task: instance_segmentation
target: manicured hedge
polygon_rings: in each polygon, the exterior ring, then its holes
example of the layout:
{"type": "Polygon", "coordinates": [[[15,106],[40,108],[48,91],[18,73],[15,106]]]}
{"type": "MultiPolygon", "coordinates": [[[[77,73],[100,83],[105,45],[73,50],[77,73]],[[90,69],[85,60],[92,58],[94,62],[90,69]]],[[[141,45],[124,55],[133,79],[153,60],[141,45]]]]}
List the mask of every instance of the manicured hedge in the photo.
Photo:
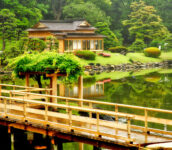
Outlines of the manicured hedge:
{"type": "Polygon", "coordinates": [[[129,51],[128,50],[126,47],[122,46],[115,46],[117,47],[113,47],[109,48],[109,52],[110,51],[113,53],[118,53],[125,54],[129,51]]]}
{"type": "Polygon", "coordinates": [[[96,54],[94,52],[86,50],[81,50],[83,51],[79,50],[76,50],[78,51],[74,51],[76,52],[74,53],[77,57],[89,60],[95,60],[96,54]]]}
{"type": "Polygon", "coordinates": [[[148,57],[152,57],[156,58],[160,56],[161,54],[161,52],[159,48],[155,47],[150,47],[148,48],[147,48],[144,50],[144,54],[148,57]]]}

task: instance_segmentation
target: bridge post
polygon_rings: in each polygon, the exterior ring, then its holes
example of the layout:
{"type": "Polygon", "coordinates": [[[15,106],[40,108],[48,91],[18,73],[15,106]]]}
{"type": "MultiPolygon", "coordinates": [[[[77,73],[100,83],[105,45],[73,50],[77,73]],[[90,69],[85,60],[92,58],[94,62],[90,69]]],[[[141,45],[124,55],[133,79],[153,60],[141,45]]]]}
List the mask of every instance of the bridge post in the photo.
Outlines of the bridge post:
{"type": "Polygon", "coordinates": [[[0,96],[2,96],[1,92],[2,88],[1,84],[0,86],[0,96]]]}
{"type": "Polygon", "coordinates": [[[84,150],[84,144],[83,143],[79,143],[79,150],[84,150]]]}
{"type": "MultiPolygon", "coordinates": [[[[79,99],[83,99],[83,76],[80,76],[78,80],[78,95],[79,99]]],[[[83,102],[79,102],[79,106],[83,107],[81,106],[83,106],[83,102]]]]}
{"type": "MultiPolygon", "coordinates": [[[[57,74],[55,73],[53,74],[48,74],[47,77],[50,77],[50,86],[52,89],[51,95],[57,96],[57,74]]],[[[57,98],[52,98],[52,102],[55,103],[57,103],[57,98]]]]}
{"type": "Polygon", "coordinates": [[[29,78],[30,76],[27,72],[25,75],[25,86],[29,87],[30,83],[29,82],[29,78]]]}

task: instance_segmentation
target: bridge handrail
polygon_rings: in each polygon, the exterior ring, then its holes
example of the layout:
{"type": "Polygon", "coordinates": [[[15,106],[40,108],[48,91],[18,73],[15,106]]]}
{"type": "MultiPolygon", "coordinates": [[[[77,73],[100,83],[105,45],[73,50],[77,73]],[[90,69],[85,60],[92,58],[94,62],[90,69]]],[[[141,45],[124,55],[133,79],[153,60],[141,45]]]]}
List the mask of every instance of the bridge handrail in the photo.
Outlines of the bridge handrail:
{"type": "Polygon", "coordinates": [[[16,93],[17,95],[17,93],[21,94],[32,95],[47,97],[52,98],[57,98],[67,100],[75,101],[79,102],[83,102],[95,104],[100,104],[114,106],[119,106],[123,107],[132,108],[144,110],[153,111],[168,113],[172,114],[172,111],[171,110],[167,110],[154,108],[147,107],[137,106],[122,104],[116,103],[103,102],[92,100],[88,100],[84,99],[74,98],[66,97],[58,96],[43,94],[33,93],[27,92],[23,92],[11,90],[12,93],[16,93]]]}
{"type": "MultiPolygon", "coordinates": [[[[3,111],[4,117],[7,117],[11,115],[15,118],[14,116],[18,116],[19,115],[11,114],[12,113],[8,112],[8,109],[15,109],[21,111],[21,109],[12,107],[8,107],[11,105],[16,106],[20,106],[14,104],[17,102],[20,102],[18,103],[24,105],[22,106],[21,107],[23,112],[21,116],[23,117],[24,121],[27,121],[27,119],[31,119],[29,118],[31,117],[27,116],[27,113],[33,113],[35,112],[32,110],[27,109],[29,106],[27,104],[31,103],[43,105],[45,107],[45,111],[43,115],[45,116],[45,119],[42,119],[42,121],[45,121],[48,126],[50,122],[48,121],[49,113],[48,107],[50,106],[53,108],[61,108],[66,110],[66,113],[65,113],[68,117],[69,125],[69,129],[71,130],[72,128],[78,130],[87,131],[88,133],[88,129],[77,129],[79,128],[75,125],[72,125],[73,117],[75,116],[76,118],[76,115],[73,115],[72,112],[74,110],[85,112],[92,113],[92,114],[95,113],[96,114],[96,118],[93,118],[89,116],[85,116],[86,117],[89,118],[84,121],[83,118],[81,118],[78,120],[77,121],[88,123],[87,120],[89,119],[93,119],[91,120],[95,122],[94,123],[89,121],[91,124],[96,124],[96,126],[97,130],[95,132],[94,129],[89,132],[94,133],[99,136],[102,135],[108,136],[111,137],[118,138],[125,141],[130,142],[132,141],[131,136],[131,127],[130,129],[131,124],[131,120],[133,117],[132,115],[128,115],[120,113],[116,113],[111,111],[106,111],[97,109],[80,107],[78,106],[72,106],[61,104],[52,103],[48,102],[44,102],[35,100],[32,100],[17,98],[12,97],[0,96],[0,100],[3,101],[4,107],[3,105],[4,109],[3,111]],[[103,121],[100,117],[100,115],[118,116],[119,117],[126,118],[127,123],[122,123],[125,125],[120,124],[116,127],[112,125],[111,126],[112,129],[116,130],[117,128],[119,129],[126,130],[128,137],[128,138],[121,136],[114,135],[110,133],[108,133],[100,132],[100,127],[102,126],[106,126],[110,123],[116,123],[111,121],[113,120],[108,120],[106,121],[106,125],[101,121],[103,121]],[[15,103],[13,103],[11,102],[14,101],[15,103]]],[[[35,111],[36,114],[38,112],[36,111],[35,111]]],[[[82,116],[80,117],[85,117],[83,116],[82,116]]],[[[30,118],[32,119],[34,119],[34,118],[30,118]]],[[[56,113],[58,112],[53,112],[56,113]]],[[[63,113],[60,115],[61,116],[63,113]]]]}
{"type": "Polygon", "coordinates": [[[26,91],[27,93],[28,89],[31,91],[35,90],[38,91],[50,91],[53,89],[51,88],[44,88],[30,87],[26,86],[14,85],[4,84],[0,84],[0,87],[4,86],[7,87],[19,88],[23,88],[27,90],[22,90],[23,92],[26,91]]]}
{"type": "Polygon", "coordinates": [[[49,102],[45,102],[34,100],[23,99],[19,98],[9,97],[4,96],[0,96],[0,99],[6,99],[15,101],[24,102],[31,103],[40,104],[46,106],[44,105],[55,107],[66,109],[69,109],[82,111],[96,113],[103,114],[111,116],[117,116],[127,118],[133,118],[133,115],[128,115],[120,113],[116,113],[112,111],[107,111],[96,109],[85,108],[77,106],[73,106],[62,104],[57,104],[49,102]]]}

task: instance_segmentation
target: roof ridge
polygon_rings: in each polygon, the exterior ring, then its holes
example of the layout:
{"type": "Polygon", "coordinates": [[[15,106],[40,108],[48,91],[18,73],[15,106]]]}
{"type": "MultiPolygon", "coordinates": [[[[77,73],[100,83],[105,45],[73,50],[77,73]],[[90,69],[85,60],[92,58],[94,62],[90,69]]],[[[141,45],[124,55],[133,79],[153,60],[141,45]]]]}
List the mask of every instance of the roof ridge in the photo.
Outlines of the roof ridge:
{"type": "Polygon", "coordinates": [[[70,19],[66,20],[41,20],[38,22],[45,23],[45,22],[48,23],[72,23],[76,21],[84,21],[86,19],[70,19]]]}

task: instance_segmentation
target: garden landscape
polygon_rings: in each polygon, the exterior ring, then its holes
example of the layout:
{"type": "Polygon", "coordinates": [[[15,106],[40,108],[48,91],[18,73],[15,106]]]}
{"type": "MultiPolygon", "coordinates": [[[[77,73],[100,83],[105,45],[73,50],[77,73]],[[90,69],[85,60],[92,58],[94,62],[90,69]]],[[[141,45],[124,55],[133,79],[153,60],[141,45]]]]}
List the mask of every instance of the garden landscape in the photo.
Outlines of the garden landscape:
{"type": "Polygon", "coordinates": [[[172,55],[172,0],[66,0],[0,0],[0,142],[4,150],[20,150],[24,149],[29,150],[89,150],[122,149],[172,149],[172,55]]]}

